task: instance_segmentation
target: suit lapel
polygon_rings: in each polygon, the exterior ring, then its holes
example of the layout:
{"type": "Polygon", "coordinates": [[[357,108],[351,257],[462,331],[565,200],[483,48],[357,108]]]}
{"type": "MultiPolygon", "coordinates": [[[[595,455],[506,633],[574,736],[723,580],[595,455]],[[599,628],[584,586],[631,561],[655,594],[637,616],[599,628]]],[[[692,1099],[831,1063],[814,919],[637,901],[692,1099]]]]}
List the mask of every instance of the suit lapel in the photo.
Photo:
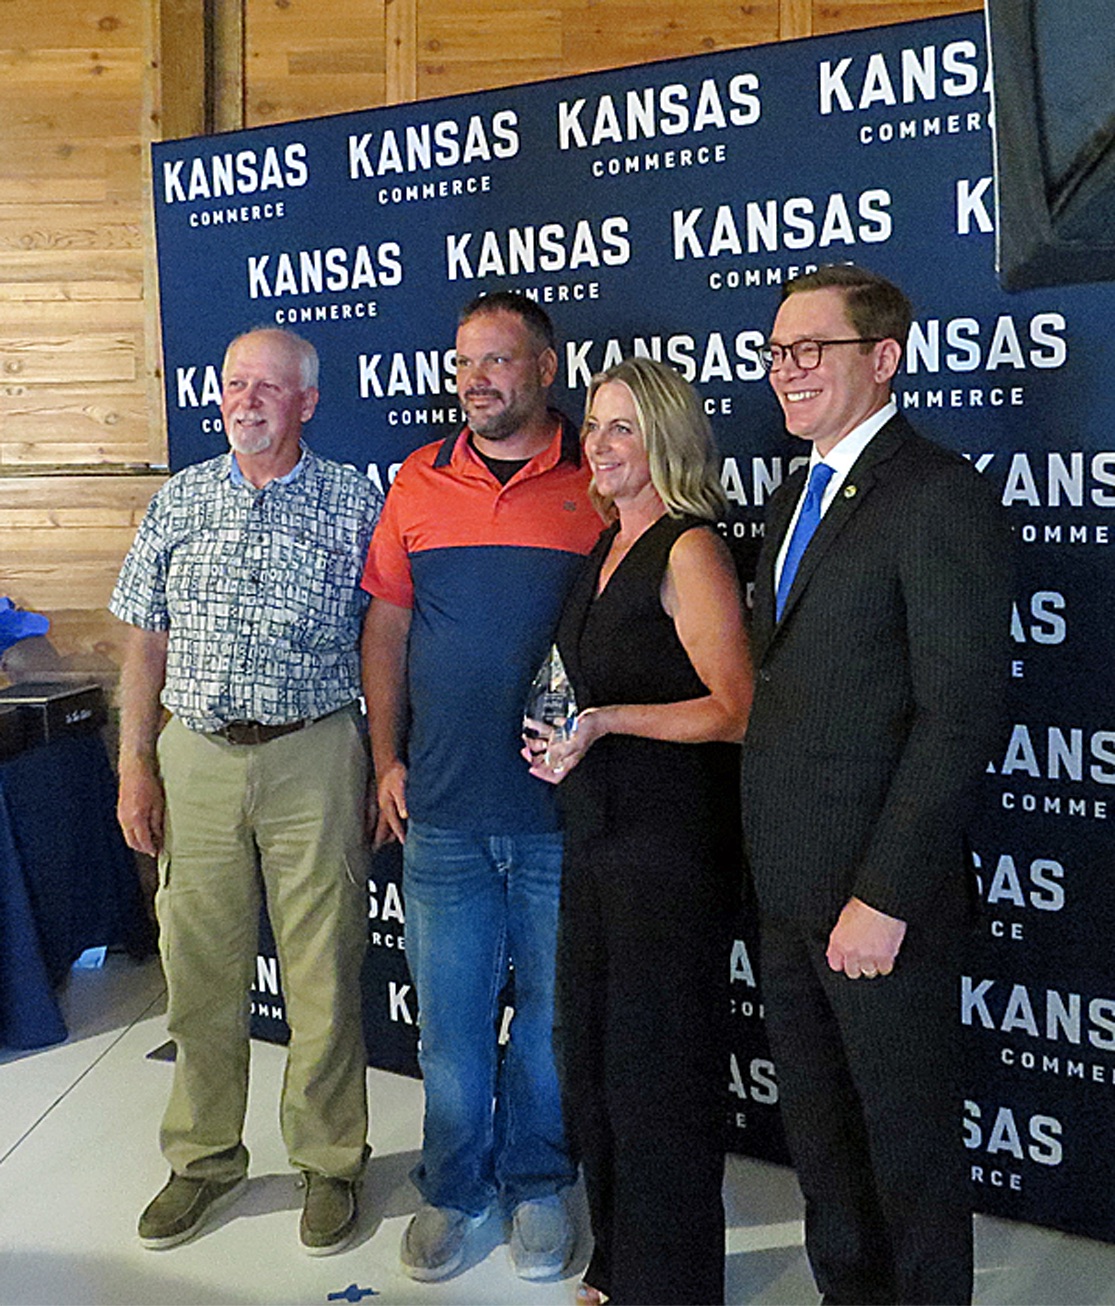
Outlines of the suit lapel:
{"type": "MultiPolygon", "coordinates": [[[[856,461],[820,522],[800,562],[777,628],[783,629],[809,584],[810,579],[849,522],[867,500],[886,464],[897,451],[911,429],[903,417],[897,413],[871,440],[856,461]]],[[[796,502],[795,497],[791,502],[791,511],[796,502]]],[[[784,524],[778,540],[786,529],[784,524]]]]}

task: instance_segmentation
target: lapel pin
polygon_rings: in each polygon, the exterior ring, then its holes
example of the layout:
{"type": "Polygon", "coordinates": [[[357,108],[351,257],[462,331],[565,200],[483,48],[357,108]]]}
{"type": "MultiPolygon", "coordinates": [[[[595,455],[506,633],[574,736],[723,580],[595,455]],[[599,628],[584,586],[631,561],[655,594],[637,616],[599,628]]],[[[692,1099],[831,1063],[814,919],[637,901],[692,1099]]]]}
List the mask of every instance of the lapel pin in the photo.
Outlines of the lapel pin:
{"type": "Polygon", "coordinates": [[[843,489],[843,496],[848,499],[853,498],[857,492],[857,487],[853,484],[848,484],[843,489]]]}

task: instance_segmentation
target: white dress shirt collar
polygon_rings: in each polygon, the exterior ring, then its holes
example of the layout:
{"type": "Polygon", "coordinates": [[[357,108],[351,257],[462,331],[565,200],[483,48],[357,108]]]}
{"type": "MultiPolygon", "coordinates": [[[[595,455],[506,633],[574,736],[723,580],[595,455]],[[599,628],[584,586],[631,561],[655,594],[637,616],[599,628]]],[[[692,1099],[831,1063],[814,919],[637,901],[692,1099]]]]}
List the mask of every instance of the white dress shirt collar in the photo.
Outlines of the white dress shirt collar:
{"type": "MultiPolygon", "coordinates": [[[[822,513],[836,494],[859,457],[872,439],[897,412],[897,404],[893,395],[885,405],[862,422],[836,443],[822,461],[833,468],[834,474],[827,487],[822,504],[822,513]]],[[[809,469],[822,460],[815,446],[810,457],[809,469]]]]}
{"type": "MultiPolygon", "coordinates": [[[[870,441],[897,412],[897,403],[892,396],[885,405],[862,422],[838,442],[823,460],[834,472],[825,490],[821,506],[822,517],[839,491],[856,461],[870,441]]],[[[780,578],[789,544],[800,513],[808,480],[808,476],[793,515],[788,525],[776,558],[775,571],[775,586],[780,578]]],[[[814,445],[809,462],[809,473],[822,459],[814,445]]]]}

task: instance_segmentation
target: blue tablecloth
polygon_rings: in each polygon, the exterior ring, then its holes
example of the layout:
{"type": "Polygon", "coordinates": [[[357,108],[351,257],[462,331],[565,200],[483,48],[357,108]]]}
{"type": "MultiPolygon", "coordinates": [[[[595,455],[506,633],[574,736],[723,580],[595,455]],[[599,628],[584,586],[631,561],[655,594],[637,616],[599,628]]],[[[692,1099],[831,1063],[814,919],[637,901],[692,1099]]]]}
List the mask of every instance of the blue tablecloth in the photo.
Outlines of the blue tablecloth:
{"type": "Polygon", "coordinates": [[[133,859],[115,822],[116,785],[100,735],[59,739],[0,764],[0,1046],[29,1050],[63,1040],[67,1033],[55,992],[82,951],[97,946],[123,946],[136,957],[150,951],[151,931],[143,907],[133,859]]]}

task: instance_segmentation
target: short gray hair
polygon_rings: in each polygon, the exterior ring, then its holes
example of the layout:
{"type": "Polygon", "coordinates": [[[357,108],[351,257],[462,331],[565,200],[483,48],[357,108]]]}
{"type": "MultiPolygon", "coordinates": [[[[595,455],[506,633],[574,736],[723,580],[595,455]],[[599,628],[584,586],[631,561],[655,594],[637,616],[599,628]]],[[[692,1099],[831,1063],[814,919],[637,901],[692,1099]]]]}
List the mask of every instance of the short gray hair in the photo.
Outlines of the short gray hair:
{"type": "Polygon", "coordinates": [[[229,359],[233,349],[241,341],[250,336],[261,335],[269,335],[281,338],[299,362],[300,386],[303,391],[318,388],[320,365],[316,348],[309,341],[286,328],[265,325],[251,328],[235,337],[227,346],[222,365],[222,382],[227,372],[229,359]]]}

